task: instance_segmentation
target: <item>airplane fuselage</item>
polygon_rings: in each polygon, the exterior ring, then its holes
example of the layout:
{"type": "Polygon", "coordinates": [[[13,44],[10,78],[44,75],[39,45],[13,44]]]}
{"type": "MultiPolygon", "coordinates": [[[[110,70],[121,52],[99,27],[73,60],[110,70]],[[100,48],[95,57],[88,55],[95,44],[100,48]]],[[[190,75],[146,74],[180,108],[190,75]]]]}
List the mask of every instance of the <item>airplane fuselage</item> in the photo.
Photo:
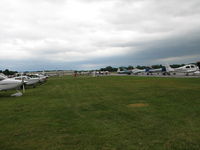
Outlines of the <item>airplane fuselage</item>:
{"type": "Polygon", "coordinates": [[[143,73],[147,71],[144,69],[133,69],[132,72],[134,74],[143,73]]]}
{"type": "Polygon", "coordinates": [[[11,79],[3,79],[5,80],[1,80],[0,83],[0,91],[11,90],[11,89],[15,89],[21,86],[22,84],[22,82],[20,81],[15,80],[11,79]]]}
{"type": "Polygon", "coordinates": [[[22,78],[26,83],[24,84],[29,85],[33,85],[39,82],[40,79],[38,78],[32,78],[25,76],[21,76],[13,78],[16,80],[22,81],[22,78]]]}
{"type": "Polygon", "coordinates": [[[176,72],[185,73],[193,73],[199,70],[199,68],[195,65],[188,65],[178,68],[173,68],[172,72],[176,72]]]}
{"type": "Polygon", "coordinates": [[[189,73],[192,73],[197,71],[197,69],[195,68],[176,68],[178,69],[174,69],[174,72],[189,73]]]}

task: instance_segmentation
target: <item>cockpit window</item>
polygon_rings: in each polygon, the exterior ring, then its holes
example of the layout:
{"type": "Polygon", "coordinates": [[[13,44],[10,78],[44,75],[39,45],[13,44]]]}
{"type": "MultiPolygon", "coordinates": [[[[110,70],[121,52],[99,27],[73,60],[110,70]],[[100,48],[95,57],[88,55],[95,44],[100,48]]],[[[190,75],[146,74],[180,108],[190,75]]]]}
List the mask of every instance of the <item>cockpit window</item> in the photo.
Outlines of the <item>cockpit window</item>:
{"type": "Polygon", "coordinates": [[[194,66],[191,66],[191,68],[194,68],[194,66]]]}
{"type": "Polygon", "coordinates": [[[186,66],[186,68],[190,68],[190,66],[186,66]]]}

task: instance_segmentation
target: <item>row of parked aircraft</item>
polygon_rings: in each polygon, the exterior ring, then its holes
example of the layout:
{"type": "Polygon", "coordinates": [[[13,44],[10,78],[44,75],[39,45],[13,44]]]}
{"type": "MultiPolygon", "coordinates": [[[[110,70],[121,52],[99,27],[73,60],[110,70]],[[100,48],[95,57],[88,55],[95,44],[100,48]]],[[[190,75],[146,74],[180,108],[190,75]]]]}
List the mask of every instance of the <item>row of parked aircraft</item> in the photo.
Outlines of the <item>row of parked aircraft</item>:
{"type": "Polygon", "coordinates": [[[189,64],[178,68],[173,68],[169,65],[168,64],[164,66],[164,67],[156,69],[146,68],[148,69],[136,69],[138,68],[131,70],[120,70],[120,67],[117,72],[120,74],[134,74],[136,75],[140,73],[147,73],[147,75],[154,73],[162,73],[164,75],[170,75],[172,72],[173,74],[180,73],[185,73],[187,75],[190,73],[196,74],[200,74],[200,72],[199,67],[193,64],[189,64]]]}
{"type": "MultiPolygon", "coordinates": [[[[15,89],[22,87],[24,92],[25,88],[23,88],[27,85],[31,86],[35,86],[38,82],[42,83],[46,81],[48,77],[43,74],[37,74],[26,76],[19,76],[11,78],[9,78],[3,74],[0,74],[0,91],[5,91],[15,89]]],[[[196,74],[200,74],[200,72],[199,67],[193,64],[189,64],[178,68],[173,68],[169,65],[168,64],[164,66],[166,67],[155,69],[148,69],[150,68],[144,69],[140,69],[126,70],[122,70],[122,72],[119,68],[117,72],[120,74],[134,74],[136,75],[140,73],[147,73],[147,75],[154,73],[161,73],[164,75],[168,74],[169,76],[172,72],[173,74],[180,73],[184,73],[187,75],[190,73],[196,74]]]]}
{"type": "MultiPolygon", "coordinates": [[[[44,83],[47,79],[49,77],[41,74],[37,74],[28,76],[19,76],[11,78],[9,78],[3,74],[0,74],[0,91],[6,91],[15,89],[19,89],[21,87],[23,88],[23,92],[25,92],[25,86],[28,85],[26,86],[31,86],[36,87],[34,86],[38,83],[44,83]]],[[[18,92],[18,95],[22,96],[21,92],[18,92]]]]}

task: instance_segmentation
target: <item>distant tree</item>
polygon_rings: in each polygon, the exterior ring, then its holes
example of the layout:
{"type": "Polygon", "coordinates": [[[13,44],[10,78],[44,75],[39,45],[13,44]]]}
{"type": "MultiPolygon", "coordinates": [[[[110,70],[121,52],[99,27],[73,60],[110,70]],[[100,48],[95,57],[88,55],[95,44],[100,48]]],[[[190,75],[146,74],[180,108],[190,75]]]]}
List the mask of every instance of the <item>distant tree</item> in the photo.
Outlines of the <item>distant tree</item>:
{"type": "Polygon", "coordinates": [[[113,70],[114,69],[110,66],[108,66],[105,68],[105,72],[106,71],[112,72],[113,70]]]}
{"type": "Polygon", "coordinates": [[[184,66],[186,64],[174,64],[170,66],[173,68],[178,68],[184,66]]]}
{"type": "Polygon", "coordinates": [[[99,69],[101,70],[99,71],[106,71],[113,72],[117,71],[118,68],[110,67],[112,66],[108,66],[104,68],[99,69]]]}
{"type": "Polygon", "coordinates": [[[100,68],[100,71],[104,71],[105,68],[100,68]]]}
{"type": "Polygon", "coordinates": [[[6,69],[2,72],[6,75],[13,75],[18,72],[14,71],[9,71],[9,69],[6,69]]]}
{"type": "Polygon", "coordinates": [[[140,69],[144,69],[148,67],[146,66],[141,66],[139,65],[135,68],[140,69]]]}
{"type": "Polygon", "coordinates": [[[134,69],[134,67],[132,66],[128,66],[127,69],[130,70],[134,69]]]}
{"type": "Polygon", "coordinates": [[[123,66],[122,66],[118,68],[120,68],[120,70],[127,70],[127,67],[123,66]]]}
{"type": "Polygon", "coordinates": [[[10,75],[10,71],[7,69],[2,72],[6,75],[10,75]]]}
{"type": "Polygon", "coordinates": [[[0,70],[0,73],[2,73],[2,70],[0,70]]]}
{"type": "Polygon", "coordinates": [[[119,68],[113,68],[113,72],[116,72],[118,69],[119,68]]]}
{"type": "Polygon", "coordinates": [[[152,65],[151,67],[154,69],[158,69],[164,67],[161,65],[152,65]]]}

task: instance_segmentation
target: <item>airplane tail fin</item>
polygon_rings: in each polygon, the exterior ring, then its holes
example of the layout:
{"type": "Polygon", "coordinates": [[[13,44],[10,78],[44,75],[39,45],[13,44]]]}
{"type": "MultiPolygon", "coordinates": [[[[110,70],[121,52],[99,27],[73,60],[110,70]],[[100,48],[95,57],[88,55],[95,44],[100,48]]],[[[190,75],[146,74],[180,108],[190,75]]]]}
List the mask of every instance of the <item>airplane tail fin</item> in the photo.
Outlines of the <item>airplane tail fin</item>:
{"type": "Polygon", "coordinates": [[[120,72],[121,71],[119,67],[117,71],[118,72],[120,72]]]}
{"type": "Polygon", "coordinates": [[[166,72],[171,72],[175,70],[172,68],[171,67],[169,64],[165,64],[166,72]]]}
{"type": "Polygon", "coordinates": [[[46,74],[45,70],[43,70],[42,75],[44,75],[45,77],[46,74]]]}

